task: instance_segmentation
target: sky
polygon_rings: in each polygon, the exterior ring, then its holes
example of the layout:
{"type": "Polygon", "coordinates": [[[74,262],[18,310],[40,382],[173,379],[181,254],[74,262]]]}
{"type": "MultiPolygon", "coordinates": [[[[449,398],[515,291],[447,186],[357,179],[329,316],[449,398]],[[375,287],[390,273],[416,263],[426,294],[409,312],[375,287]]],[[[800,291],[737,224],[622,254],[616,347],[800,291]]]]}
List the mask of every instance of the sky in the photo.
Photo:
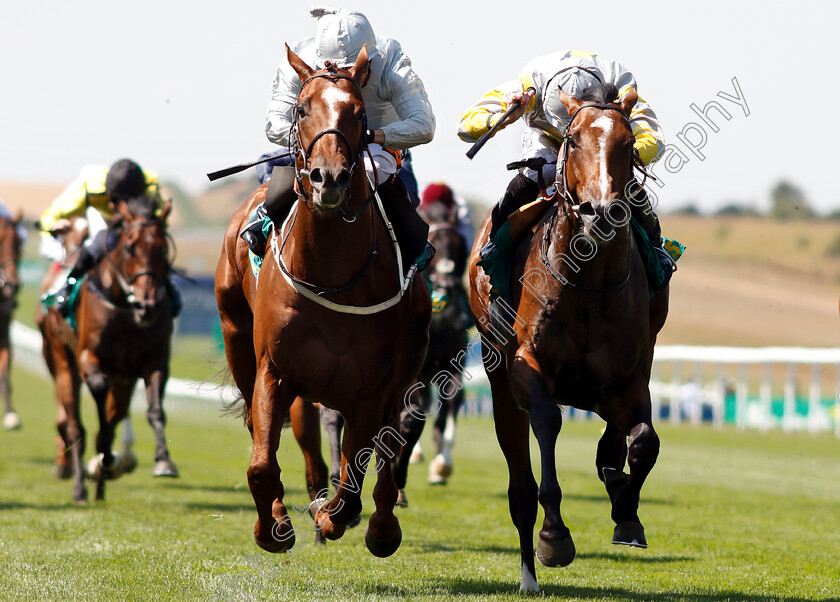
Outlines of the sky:
{"type": "MultiPolygon", "coordinates": [[[[398,39],[426,87],[438,122],[434,142],[413,150],[415,172],[421,185],[444,180],[459,194],[492,202],[500,196],[511,176],[504,165],[518,157],[521,125],[511,125],[489,142],[472,162],[464,156],[469,146],[455,136],[457,117],[490,88],[515,77],[532,57],[568,48],[593,51],[623,64],[636,76],[640,92],[656,113],[673,150],[671,163],[654,167],[662,186],[653,185],[661,209],[667,211],[692,203],[709,212],[733,201],[768,208],[770,188],[783,177],[800,186],[818,212],[840,209],[840,192],[830,176],[836,168],[840,120],[832,106],[840,97],[836,68],[840,50],[836,28],[840,4],[802,1],[613,2],[483,2],[362,0],[326,4],[360,10],[368,16],[377,35],[398,39]],[[714,108],[708,114],[717,132],[691,109],[692,103],[701,109],[714,100],[731,116],[728,120],[714,108]],[[704,144],[696,155],[688,146],[704,144]]],[[[307,12],[314,3],[149,0],[145,2],[75,0],[6,3],[0,22],[0,181],[62,184],[73,180],[83,165],[130,157],[195,194],[209,185],[205,173],[251,160],[274,148],[264,136],[265,113],[277,64],[284,59],[284,45],[314,34],[315,22],[307,12]]]]}

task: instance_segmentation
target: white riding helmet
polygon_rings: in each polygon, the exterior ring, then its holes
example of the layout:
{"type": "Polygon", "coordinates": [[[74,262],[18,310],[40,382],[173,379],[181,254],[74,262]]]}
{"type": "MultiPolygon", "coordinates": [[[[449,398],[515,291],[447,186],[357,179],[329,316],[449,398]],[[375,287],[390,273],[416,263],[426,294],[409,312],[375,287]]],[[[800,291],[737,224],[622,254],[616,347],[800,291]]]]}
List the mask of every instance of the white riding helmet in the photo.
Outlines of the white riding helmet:
{"type": "Polygon", "coordinates": [[[591,68],[584,69],[573,67],[554,75],[546,87],[544,93],[543,104],[546,117],[553,127],[559,130],[565,128],[568,123],[570,116],[561,101],[559,93],[560,89],[573,97],[578,98],[585,89],[601,81],[593,75],[591,68]]]}
{"type": "Polygon", "coordinates": [[[328,60],[340,67],[348,67],[354,64],[363,46],[367,45],[368,56],[372,57],[376,52],[376,39],[371,25],[366,16],[360,12],[346,9],[338,9],[323,7],[310,9],[310,14],[317,19],[316,33],[314,37],[316,62],[316,68],[323,68],[324,64],[328,60]]]}

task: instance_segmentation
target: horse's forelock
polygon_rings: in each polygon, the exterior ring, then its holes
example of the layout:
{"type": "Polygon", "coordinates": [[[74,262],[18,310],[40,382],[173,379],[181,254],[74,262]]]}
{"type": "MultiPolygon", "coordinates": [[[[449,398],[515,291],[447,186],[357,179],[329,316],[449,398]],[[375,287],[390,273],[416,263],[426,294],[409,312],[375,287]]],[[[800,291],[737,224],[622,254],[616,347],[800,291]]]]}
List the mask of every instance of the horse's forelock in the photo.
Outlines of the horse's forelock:
{"type": "Polygon", "coordinates": [[[158,207],[155,199],[147,196],[141,196],[130,199],[127,203],[127,206],[131,214],[146,220],[152,219],[158,207]]]}
{"type": "Polygon", "coordinates": [[[592,102],[604,104],[608,104],[617,102],[619,95],[619,91],[616,85],[612,83],[599,82],[587,88],[582,92],[578,100],[582,102],[592,102]]]}

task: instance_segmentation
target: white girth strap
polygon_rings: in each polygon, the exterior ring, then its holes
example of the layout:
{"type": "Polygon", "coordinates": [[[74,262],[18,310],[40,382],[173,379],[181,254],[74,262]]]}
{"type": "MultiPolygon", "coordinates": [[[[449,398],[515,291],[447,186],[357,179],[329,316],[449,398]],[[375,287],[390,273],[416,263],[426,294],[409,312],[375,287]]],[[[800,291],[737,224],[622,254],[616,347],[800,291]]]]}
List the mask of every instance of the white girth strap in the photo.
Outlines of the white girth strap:
{"type": "Polygon", "coordinates": [[[278,267],[284,267],[280,271],[287,282],[302,296],[330,310],[341,313],[361,315],[369,315],[381,312],[394,306],[400,302],[405,292],[412,281],[417,269],[416,265],[412,265],[407,276],[402,279],[403,269],[399,244],[394,233],[392,225],[386,214],[378,193],[374,191],[374,196],[378,210],[383,218],[396,252],[398,267],[398,277],[401,283],[399,291],[391,298],[381,303],[370,306],[358,306],[338,304],[328,300],[288,277],[285,271],[288,271],[280,253],[278,240],[285,236],[286,229],[290,226],[290,222],[298,208],[298,200],[278,233],[275,229],[270,245],[278,267]]]}

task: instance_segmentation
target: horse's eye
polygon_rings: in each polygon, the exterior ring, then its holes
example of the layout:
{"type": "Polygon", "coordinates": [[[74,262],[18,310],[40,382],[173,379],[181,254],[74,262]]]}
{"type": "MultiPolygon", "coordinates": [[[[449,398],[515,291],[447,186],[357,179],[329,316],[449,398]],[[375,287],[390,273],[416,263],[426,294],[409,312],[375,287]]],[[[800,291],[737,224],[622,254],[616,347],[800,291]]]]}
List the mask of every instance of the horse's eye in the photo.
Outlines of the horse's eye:
{"type": "Polygon", "coordinates": [[[304,108],[301,106],[297,106],[295,110],[296,112],[296,117],[298,120],[303,119],[306,115],[304,108]]]}

